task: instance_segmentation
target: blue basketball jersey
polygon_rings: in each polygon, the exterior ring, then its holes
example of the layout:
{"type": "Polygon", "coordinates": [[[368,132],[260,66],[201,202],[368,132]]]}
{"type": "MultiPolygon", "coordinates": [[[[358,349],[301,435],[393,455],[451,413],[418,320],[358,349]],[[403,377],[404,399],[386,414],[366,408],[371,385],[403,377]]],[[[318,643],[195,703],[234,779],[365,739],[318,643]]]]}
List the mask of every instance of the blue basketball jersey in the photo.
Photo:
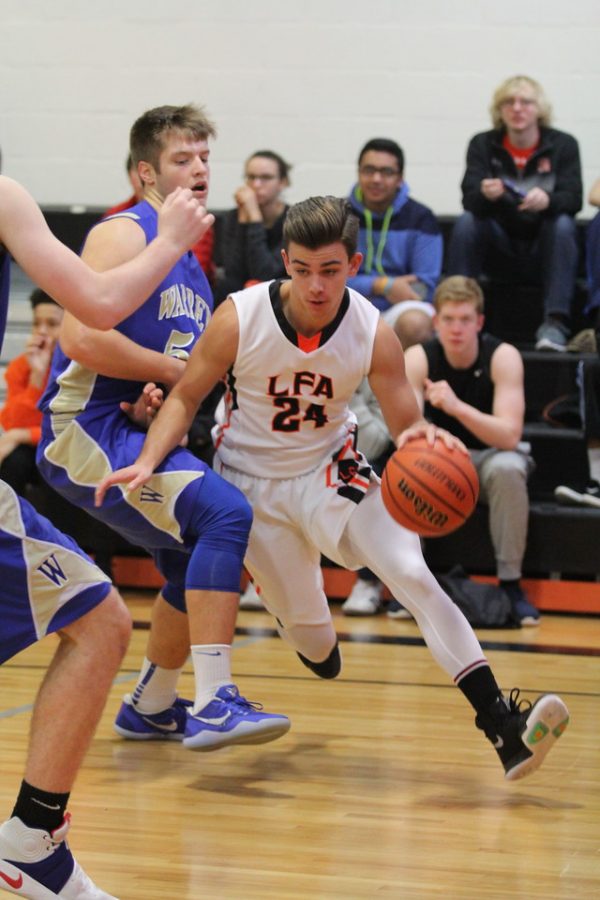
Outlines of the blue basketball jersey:
{"type": "MultiPolygon", "coordinates": [[[[148,349],[186,360],[192,348],[205,329],[211,317],[213,306],[212,293],[206,277],[192,252],[185,253],[141,307],[116,327],[119,332],[148,349]]],[[[102,376],[71,360],[57,347],[47,388],[40,402],[40,407],[44,413],[56,414],[62,418],[72,416],[95,417],[115,408],[121,401],[136,402],[144,385],[140,382],[102,376]]],[[[149,203],[143,201],[130,209],[118,214],[133,219],[143,230],[148,244],[157,235],[158,213],[149,203]]]]}
{"type": "MultiPolygon", "coordinates": [[[[169,453],[144,488],[131,494],[121,487],[111,488],[101,508],[94,507],[95,486],[110,472],[133,463],[141,451],[146,433],[133,423],[120,408],[121,401],[136,402],[144,383],[102,376],[70,359],[57,350],[47,389],[40,403],[44,415],[37,459],[41,476],[67,499],[107,524],[131,542],[154,553],[176,551],[178,562],[177,576],[181,596],[190,553],[198,536],[187,537],[188,527],[205,507],[210,518],[209,506],[214,489],[207,494],[201,489],[210,471],[205,463],[180,446],[169,453]]],[[[142,306],[116,328],[140,346],[185,360],[207,325],[213,309],[212,294],[205,275],[193,254],[187,253],[181,258],[142,306]]],[[[157,212],[144,201],[119,215],[131,218],[144,230],[148,243],[157,234],[157,212]]],[[[163,569],[171,583],[174,574],[163,569]]]]}

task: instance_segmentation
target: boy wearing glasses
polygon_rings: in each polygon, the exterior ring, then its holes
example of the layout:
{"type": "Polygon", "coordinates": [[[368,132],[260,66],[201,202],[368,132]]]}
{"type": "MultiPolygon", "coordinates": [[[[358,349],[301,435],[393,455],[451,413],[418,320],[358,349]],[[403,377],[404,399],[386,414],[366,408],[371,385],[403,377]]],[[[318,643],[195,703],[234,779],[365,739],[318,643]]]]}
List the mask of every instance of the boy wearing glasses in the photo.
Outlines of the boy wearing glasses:
{"type": "Polygon", "coordinates": [[[462,184],[464,214],[456,221],[449,248],[448,273],[478,278],[485,270],[494,275],[499,269],[516,282],[543,283],[544,319],[536,333],[536,349],[565,351],[570,329],[570,318],[578,264],[578,252],[574,217],[582,205],[582,181],[578,143],[571,135],[551,128],[551,108],[540,85],[528,76],[518,75],[507,79],[495,91],[490,108],[493,129],[474,136],[468,145],[465,175],[462,184]]]}
{"type": "Polygon", "coordinates": [[[397,332],[405,349],[412,344],[429,338],[432,333],[432,295],[440,276],[443,252],[443,245],[439,225],[432,211],[409,196],[409,188],[404,179],[404,154],[397,142],[384,138],[376,138],[368,141],[360,152],[358,162],[358,181],[350,195],[350,202],[360,221],[359,249],[364,257],[358,274],[349,281],[350,286],[371,300],[397,332]]]}

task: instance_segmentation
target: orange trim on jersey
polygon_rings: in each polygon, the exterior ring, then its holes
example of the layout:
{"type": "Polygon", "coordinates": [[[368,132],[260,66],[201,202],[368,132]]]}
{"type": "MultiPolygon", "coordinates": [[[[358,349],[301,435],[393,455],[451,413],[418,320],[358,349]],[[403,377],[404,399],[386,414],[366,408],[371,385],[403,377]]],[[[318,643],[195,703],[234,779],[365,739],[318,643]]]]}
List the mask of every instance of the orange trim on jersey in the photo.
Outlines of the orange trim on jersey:
{"type": "Polygon", "coordinates": [[[215,443],[215,449],[218,449],[224,437],[225,431],[230,428],[233,409],[232,408],[232,396],[231,391],[227,390],[224,395],[224,400],[226,415],[225,421],[218,426],[215,436],[214,445],[215,443]]]}
{"type": "MultiPolygon", "coordinates": [[[[334,482],[332,479],[332,467],[339,459],[343,459],[347,451],[353,448],[354,440],[353,435],[346,440],[346,442],[342,448],[336,455],[335,460],[331,463],[329,463],[326,469],[326,487],[332,487],[336,488],[339,486],[339,482],[334,482]]],[[[358,458],[358,454],[354,451],[355,458],[358,458]]]]}
{"type": "Polygon", "coordinates": [[[309,338],[297,333],[298,345],[299,349],[306,353],[311,352],[319,348],[322,331],[309,338]]]}

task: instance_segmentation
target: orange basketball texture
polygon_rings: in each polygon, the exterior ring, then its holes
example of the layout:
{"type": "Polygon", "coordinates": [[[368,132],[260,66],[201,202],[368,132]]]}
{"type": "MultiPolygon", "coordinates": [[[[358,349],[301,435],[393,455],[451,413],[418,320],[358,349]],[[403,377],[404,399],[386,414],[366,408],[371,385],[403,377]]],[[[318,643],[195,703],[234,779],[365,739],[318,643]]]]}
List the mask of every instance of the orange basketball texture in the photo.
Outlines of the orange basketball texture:
{"type": "Polygon", "coordinates": [[[423,437],[409,442],[390,457],[383,472],[381,489],[384,505],[391,516],[400,524],[424,537],[432,537],[445,535],[460,527],[471,514],[477,501],[479,490],[478,476],[470,458],[459,450],[449,450],[441,440],[437,440],[432,448],[423,437]]]}

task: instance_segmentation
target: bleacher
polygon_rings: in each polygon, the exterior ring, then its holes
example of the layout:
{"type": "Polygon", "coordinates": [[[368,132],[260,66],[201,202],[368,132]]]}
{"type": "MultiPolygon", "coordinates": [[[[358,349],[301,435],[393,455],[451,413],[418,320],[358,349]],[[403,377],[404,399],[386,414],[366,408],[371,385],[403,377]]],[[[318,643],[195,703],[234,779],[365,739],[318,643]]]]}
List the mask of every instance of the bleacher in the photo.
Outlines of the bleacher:
{"type": "MultiPolygon", "coordinates": [[[[571,353],[544,353],[533,350],[533,333],[541,318],[541,299],[539,289],[496,284],[486,286],[486,327],[501,338],[512,341],[521,349],[525,365],[526,419],[524,439],[530,441],[537,468],[529,482],[531,510],[527,551],[524,561],[524,575],[530,596],[539,607],[600,613],[600,587],[598,583],[597,549],[600,544],[600,510],[561,506],[554,501],[553,490],[556,484],[567,482],[583,486],[587,478],[587,456],[582,432],[578,429],[556,428],[544,421],[541,414],[545,405],[559,396],[576,391],[576,367],[583,355],[571,353]]],[[[471,519],[458,531],[444,538],[425,540],[425,556],[434,571],[443,572],[460,562],[469,573],[485,577],[494,575],[495,564],[487,522],[487,511],[479,506],[471,519]]],[[[32,286],[17,266],[13,266],[11,301],[7,331],[0,361],[0,367],[22,350],[30,325],[29,293],[32,286]]],[[[162,583],[150,559],[117,537],[113,545],[103,552],[113,554],[113,570],[116,581],[121,585],[155,587],[162,583]]],[[[50,227],[71,249],[78,250],[88,229],[100,216],[98,209],[75,213],[66,208],[59,207],[44,211],[50,227]]],[[[326,588],[332,597],[346,597],[355,576],[343,571],[325,570],[326,588]]],[[[581,313],[585,300],[584,282],[581,277],[578,285],[576,329],[586,325],[581,313]]],[[[446,217],[440,221],[446,239],[449,233],[453,218],[446,217]]],[[[580,223],[579,236],[583,244],[584,223],[580,223]]]]}

